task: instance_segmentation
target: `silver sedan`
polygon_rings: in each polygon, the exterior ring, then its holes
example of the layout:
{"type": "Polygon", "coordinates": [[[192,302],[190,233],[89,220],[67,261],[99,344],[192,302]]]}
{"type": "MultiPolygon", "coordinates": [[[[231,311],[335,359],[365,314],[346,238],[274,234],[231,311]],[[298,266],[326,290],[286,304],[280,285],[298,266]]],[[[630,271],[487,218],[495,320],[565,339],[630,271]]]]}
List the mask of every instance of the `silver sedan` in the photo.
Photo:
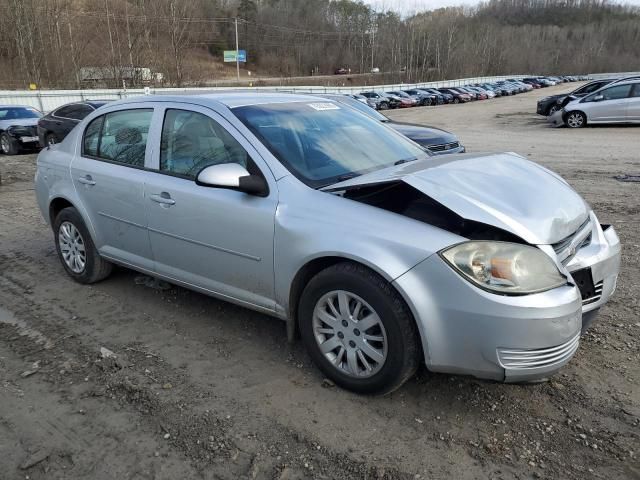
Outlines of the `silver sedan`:
{"type": "Polygon", "coordinates": [[[306,95],[227,93],[203,96],[148,96],[109,104],[85,118],[61,143],[41,151],[35,181],[39,207],[53,229],[55,243],[63,268],[75,280],[86,285],[107,278],[114,263],[286,320],[291,341],[299,333],[319,369],[340,386],[361,393],[387,393],[401,386],[423,361],[431,371],[466,374],[502,381],[527,381],[549,376],[570,360],[578,347],[581,333],[615,290],[621,246],[612,226],[602,225],[586,202],[558,175],[515,154],[430,156],[425,150],[383,124],[338,102],[306,95]]]}

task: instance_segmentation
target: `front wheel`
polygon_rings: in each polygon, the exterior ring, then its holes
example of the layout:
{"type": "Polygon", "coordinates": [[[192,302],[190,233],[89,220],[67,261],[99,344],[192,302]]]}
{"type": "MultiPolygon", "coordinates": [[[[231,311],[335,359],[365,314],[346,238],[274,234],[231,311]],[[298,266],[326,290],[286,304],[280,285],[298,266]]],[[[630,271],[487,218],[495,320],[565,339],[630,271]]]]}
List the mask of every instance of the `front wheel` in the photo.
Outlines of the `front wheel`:
{"type": "Polygon", "coordinates": [[[304,290],[300,300],[298,321],[302,338],[314,362],[326,376],[341,387],[361,394],[386,394],[400,387],[417,369],[420,356],[419,342],[416,325],[404,301],[390,284],[378,275],[365,267],[351,262],[337,264],[322,271],[311,280],[304,290]]]}
{"type": "Polygon", "coordinates": [[[381,102],[379,105],[379,109],[382,110],[388,110],[389,108],[389,104],[386,102],[381,102]]]}
{"type": "Polygon", "coordinates": [[[581,112],[574,111],[576,112],[569,112],[565,117],[565,124],[570,128],[581,128],[585,126],[587,122],[586,116],[581,112]]]}
{"type": "Polygon", "coordinates": [[[454,98],[453,103],[456,104],[460,103],[460,100],[458,98],[454,98]]]}
{"type": "Polygon", "coordinates": [[[52,133],[48,133],[45,138],[45,146],[51,146],[56,144],[57,143],[55,135],[52,133]]]}
{"type": "Polygon", "coordinates": [[[16,155],[19,151],[19,147],[18,142],[5,132],[0,135],[0,150],[3,154],[8,155],[16,155]]]}
{"type": "Polygon", "coordinates": [[[65,270],[75,281],[85,284],[95,283],[105,278],[111,273],[112,265],[100,256],[84,223],[78,211],[72,207],[62,209],[55,219],[53,226],[57,253],[65,270]]]}

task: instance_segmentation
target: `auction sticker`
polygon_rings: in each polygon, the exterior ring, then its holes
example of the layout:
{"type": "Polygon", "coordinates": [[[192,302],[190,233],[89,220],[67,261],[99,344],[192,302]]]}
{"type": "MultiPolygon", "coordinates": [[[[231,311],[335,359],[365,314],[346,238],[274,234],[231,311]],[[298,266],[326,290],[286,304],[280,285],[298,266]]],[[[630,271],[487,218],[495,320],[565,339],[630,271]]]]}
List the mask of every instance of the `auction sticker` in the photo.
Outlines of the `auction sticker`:
{"type": "Polygon", "coordinates": [[[318,111],[333,110],[338,110],[341,108],[336,105],[332,103],[311,103],[307,105],[318,111]]]}

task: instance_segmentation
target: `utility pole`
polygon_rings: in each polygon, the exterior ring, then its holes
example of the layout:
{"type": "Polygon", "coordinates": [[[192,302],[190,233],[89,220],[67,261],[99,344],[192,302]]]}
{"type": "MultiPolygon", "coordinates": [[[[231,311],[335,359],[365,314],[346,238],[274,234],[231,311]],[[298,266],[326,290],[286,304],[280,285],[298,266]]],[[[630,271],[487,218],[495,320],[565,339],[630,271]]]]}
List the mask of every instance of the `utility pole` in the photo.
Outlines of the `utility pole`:
{"type": "Polygon", "coordinates": [[[238,20],[236,16],[235,21],[235,31],[236,51],[236,59],[237,75],[237,79],[238,83],[240,82],[239,61],[239,54],[238,33],[238,20]]]}

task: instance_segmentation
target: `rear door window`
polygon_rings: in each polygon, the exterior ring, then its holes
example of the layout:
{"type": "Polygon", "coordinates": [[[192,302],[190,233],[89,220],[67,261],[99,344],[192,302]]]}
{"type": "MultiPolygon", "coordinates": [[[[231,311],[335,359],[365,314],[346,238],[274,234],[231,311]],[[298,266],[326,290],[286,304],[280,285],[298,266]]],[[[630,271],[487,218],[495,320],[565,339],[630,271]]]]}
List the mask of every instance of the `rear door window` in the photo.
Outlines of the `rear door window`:
{"type": "Polygon", "coordinates": [[[154,109],[133,109],[113,112],[103,115],[91,121],[85,130],[83,141],[83,155],[99,159],[136,167],[144,167],[147,139],[154,109]]]}

